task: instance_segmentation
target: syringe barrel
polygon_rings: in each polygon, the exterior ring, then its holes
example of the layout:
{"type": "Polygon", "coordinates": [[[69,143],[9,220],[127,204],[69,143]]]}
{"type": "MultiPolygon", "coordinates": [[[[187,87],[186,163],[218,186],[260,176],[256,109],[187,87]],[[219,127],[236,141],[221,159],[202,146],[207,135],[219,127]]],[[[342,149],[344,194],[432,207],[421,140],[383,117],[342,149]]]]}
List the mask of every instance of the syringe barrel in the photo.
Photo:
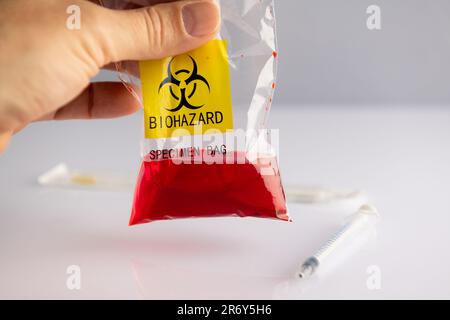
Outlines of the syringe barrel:
{"type": "Polygon", "coordinates": [[[341,229],[331,238],[324,244],[314,256],[319,262],[323,262],[333,251],[337,249],[339,245],[351,236],[355,236],[358,232],[362,231],[366,227],[373,223],[376,216],[369,214],[359,211],[361,212],[356,213],[349,223],[348,223],[341,229]]]}

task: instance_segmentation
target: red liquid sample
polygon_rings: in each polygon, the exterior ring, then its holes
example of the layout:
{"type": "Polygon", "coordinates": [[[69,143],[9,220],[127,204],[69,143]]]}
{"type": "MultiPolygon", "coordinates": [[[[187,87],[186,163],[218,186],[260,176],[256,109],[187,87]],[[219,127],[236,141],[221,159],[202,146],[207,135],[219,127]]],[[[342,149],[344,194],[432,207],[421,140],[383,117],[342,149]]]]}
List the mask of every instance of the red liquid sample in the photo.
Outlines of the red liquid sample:
{"type": "MultiPolygon", "coordinates": [[[[289,221],[286,205],[286,200],[277,165],[276,158],[260,158],[256,161],[251,162],[244,157],[245,161],[228,163],[212,164],[206,162],[178,164],[171,160],[151,161],[143,161],[136,190],[130,225],[142,224],[154,221],[187,218],[223,217],[228,216],[253,217],[277,219],[289,221]]],[[[234,153],[235,159],[244,154],[234,153]]]]}

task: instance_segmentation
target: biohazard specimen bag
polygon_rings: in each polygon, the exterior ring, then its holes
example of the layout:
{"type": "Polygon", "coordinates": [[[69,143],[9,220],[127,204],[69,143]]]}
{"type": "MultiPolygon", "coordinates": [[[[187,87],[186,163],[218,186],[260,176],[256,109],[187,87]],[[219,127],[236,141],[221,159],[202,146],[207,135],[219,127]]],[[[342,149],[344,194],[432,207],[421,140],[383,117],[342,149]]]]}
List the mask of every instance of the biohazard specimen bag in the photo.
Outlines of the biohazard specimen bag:
{"type": "MultiPolygon", "coordinates": [[[[276,83],[277,52],[274,5],[272,0],[219,0],[222,22],[220,32],[215,39],[199,48],[181,55],[160,60],[140,62],[140,73],[144,110],[145,137],[142,144],[142,164],[136,187],[130,225],[140,224],[159,220],[232,216],[269,218],[283,220],[289,220],[277,159],[277,135],[266,128],[276,83]]],[[[123,9],[135,0],[103,1],[115,9],[123,9]]],[[[132,81],[131,76],[122,73],[121,78],[126,78],[132,81]]]]}

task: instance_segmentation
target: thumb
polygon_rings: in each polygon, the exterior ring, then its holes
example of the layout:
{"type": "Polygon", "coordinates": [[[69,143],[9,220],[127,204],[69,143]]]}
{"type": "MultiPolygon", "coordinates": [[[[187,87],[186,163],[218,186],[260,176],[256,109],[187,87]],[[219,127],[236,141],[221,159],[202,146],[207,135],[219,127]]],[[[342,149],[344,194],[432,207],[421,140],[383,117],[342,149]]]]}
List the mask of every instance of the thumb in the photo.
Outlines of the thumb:
{"type": "Polygon", "coordinates": [[[103,9],[101,32],[101,39],[97,39],[102,45],[102,49],[106,62],[116,62],[126,60],[133,60],[156,59],[179,54],[197,48],[217,34],[220,24],[220,10],[214,0],[188,0],[163,3],[134,10],[117,10],[103,9]]]}

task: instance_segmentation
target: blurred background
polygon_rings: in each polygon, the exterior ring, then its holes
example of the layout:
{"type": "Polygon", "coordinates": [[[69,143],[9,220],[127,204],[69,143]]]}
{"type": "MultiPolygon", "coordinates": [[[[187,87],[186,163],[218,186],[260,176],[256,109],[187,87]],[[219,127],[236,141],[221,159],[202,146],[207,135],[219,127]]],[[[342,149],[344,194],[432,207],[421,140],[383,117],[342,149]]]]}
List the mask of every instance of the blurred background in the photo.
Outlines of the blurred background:
{"type": "MultiPolygon", "coordinates": [[[[276,4],[280,53],[279,84],[275,103],[300,106],[323,105],[382,105],[386,106],[403,105],[450,105],[450,0],[294,0],[277,0],[276,4]],[[366,22],[369,15],[365,12],[370,5],[378,5],[381,9],[382,30],[369,31],[366,22]]],[[[111,78],[115,75],[103,73],[99,79],[111,78]]]]}
{"type": "Polygon", "coordinates": [[[450,1],[446,0],[307,0],[293,1],[277,0],[280,52],[280,62],[278,99],[284,103],[306,105],[329,104],[362,105],[450,105],[450,1]],[[367,17],[366,8],[374,4],[381,8],[382,29],[378,31],[369,31],[366,24],[367,17]]]}

